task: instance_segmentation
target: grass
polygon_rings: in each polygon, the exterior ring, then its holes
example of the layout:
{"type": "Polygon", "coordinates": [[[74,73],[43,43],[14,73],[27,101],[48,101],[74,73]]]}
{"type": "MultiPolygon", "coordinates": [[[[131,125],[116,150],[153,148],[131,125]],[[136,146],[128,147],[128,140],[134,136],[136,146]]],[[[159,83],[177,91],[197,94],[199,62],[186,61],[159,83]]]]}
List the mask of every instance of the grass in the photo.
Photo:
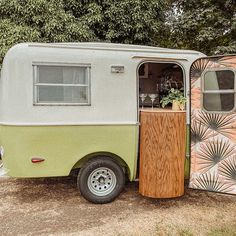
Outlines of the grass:
{"type": "Polygon", "coordinates": [[[233,225],[228,225],[224,226],[211,229],[207,235],[208,236],[236,236],[236,224],[231,224],[233,225]]]}
{"type": "Polygon", "coordinates": [[[186,227],[186,228],[170,225],[160,225],[160,224],[156,226],[156,235],[159,236],[171,236],[175,235],[182,236],[194,236],[194,235],[191,230],[192,229],[190,229],[186,227]]]}
{"type": "MultiPolygon", "coordinates": [[[[159,236],[174,236],[172,235],[179,236],[197,236],[197,234],[193,233],[191,229],[191,228],[175,226],[171,225],[166,225],[158,224],[156,227],[156,235],[159,236]]],[[[231,225],[227,225],[219,227],[211,228],[206,234],[206,236],[236,236],[236,224],[229,224],[231,225]]]]}

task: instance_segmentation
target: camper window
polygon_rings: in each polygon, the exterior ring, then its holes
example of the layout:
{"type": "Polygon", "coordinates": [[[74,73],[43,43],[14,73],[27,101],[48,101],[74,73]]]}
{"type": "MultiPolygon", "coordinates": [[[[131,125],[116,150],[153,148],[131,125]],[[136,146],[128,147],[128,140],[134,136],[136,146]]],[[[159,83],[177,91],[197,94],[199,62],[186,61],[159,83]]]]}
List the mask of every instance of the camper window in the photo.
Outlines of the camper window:
{"type": "Polygon", "coordinates": [[[235,79],[234,72],[230,70],[219,70],[217,71],[208,71],[204,74],[203,81],[203,108],[208,111],[213,111],[218,112],[222,111],[225,112],[233,110],[235,106],[235,79]]]}
{"type": "Polygon", "coordinates": [[[62,66],[40,65],[34,65],[34,103],[41,105],[54,105],[58,104],[60,105],[64,104],[66,105],[70,104],[75,105],[88,105],[90,96],[89,91],[90,91],[89,84],[89,67],[82,66],[62,66]]]}

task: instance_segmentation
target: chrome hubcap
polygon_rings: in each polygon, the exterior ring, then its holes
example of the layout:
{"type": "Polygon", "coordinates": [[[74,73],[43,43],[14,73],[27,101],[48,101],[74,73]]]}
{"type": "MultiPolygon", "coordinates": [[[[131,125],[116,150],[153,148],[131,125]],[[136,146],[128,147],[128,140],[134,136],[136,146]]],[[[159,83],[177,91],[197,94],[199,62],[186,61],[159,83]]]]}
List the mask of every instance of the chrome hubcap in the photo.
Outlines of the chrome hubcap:
{"type": "Polygon", "coordinates": [[[88,187],[89,189],[94,195],[99,196],[105,196],[112,192],[114,189],[116,185],[117,179],[116,181],[116,177],[114,173],[111,169],[103,167],[101,167],[96,169],[89,175],[88,182],[88,187]]]}

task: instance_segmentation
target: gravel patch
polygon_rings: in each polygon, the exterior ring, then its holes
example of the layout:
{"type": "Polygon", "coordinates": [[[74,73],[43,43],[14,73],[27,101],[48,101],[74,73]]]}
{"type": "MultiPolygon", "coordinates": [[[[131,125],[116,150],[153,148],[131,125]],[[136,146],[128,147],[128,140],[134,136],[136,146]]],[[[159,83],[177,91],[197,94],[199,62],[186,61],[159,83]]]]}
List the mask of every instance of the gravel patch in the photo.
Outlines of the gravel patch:
{"type": "Polygon", "coordinates": [[[138,183],[128,183],[124,191],[117,200],[111,203],[103,205],[97,205],[87,202],[76,189],[76,179],[72,177],[66,177],[64,178],[24,179],[4,178],[0,178],[0,184],[1,188],[0,195],[0,229],[1,235],[100,235],[189,235],[208,235],[210,232],[218,227],[234,227],[236,233],[235,218],[236,220],[236,196],[219,194],[188,189],[186,188],[184,196],[179,198],[161,200],[146,198],[142,196],[138,193],[138,183]]]}

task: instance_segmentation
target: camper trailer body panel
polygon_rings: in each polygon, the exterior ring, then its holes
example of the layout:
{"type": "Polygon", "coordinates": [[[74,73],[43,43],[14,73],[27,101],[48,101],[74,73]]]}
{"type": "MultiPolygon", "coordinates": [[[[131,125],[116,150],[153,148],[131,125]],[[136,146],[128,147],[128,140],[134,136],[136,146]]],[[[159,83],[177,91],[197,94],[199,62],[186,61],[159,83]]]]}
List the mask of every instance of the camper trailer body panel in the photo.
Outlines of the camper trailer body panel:
{"type": "MultiPolygon", "coordinates": [[[[86,160],[97,154],[108,154],[117,159],[128,171],[130,180],[134,180],[136,176],[139,128],[137,75],[139,66],[145,62],[175,62],[183,68],[184,73],[186,97],[189,97],[189,69],[193,61],[204,55],[196,51],[175,50],[151,47],[113,44],[93,43],[43,44],[31,43],[26,43],[17,45],[10,49],[4,60],[0,84],[0,120],[1,126],[0,141],[4,151],[3,160],[9,175],[17,177],[67,176],[73,168],[78,167],[86,160]],[[85,104],[52,104],[38,103],[35,99],[35,67],[42,66],[72,66],[89,68],[89,102],[85,104]],[[32,163],[31,159],[36,157],[46,160],[40,163],[32,163]]],[[[187,117],[189,117],[189,109],[187,109],[187,117]]],[[[190,103],[187,99],[187,108],[190,103]]]]}

